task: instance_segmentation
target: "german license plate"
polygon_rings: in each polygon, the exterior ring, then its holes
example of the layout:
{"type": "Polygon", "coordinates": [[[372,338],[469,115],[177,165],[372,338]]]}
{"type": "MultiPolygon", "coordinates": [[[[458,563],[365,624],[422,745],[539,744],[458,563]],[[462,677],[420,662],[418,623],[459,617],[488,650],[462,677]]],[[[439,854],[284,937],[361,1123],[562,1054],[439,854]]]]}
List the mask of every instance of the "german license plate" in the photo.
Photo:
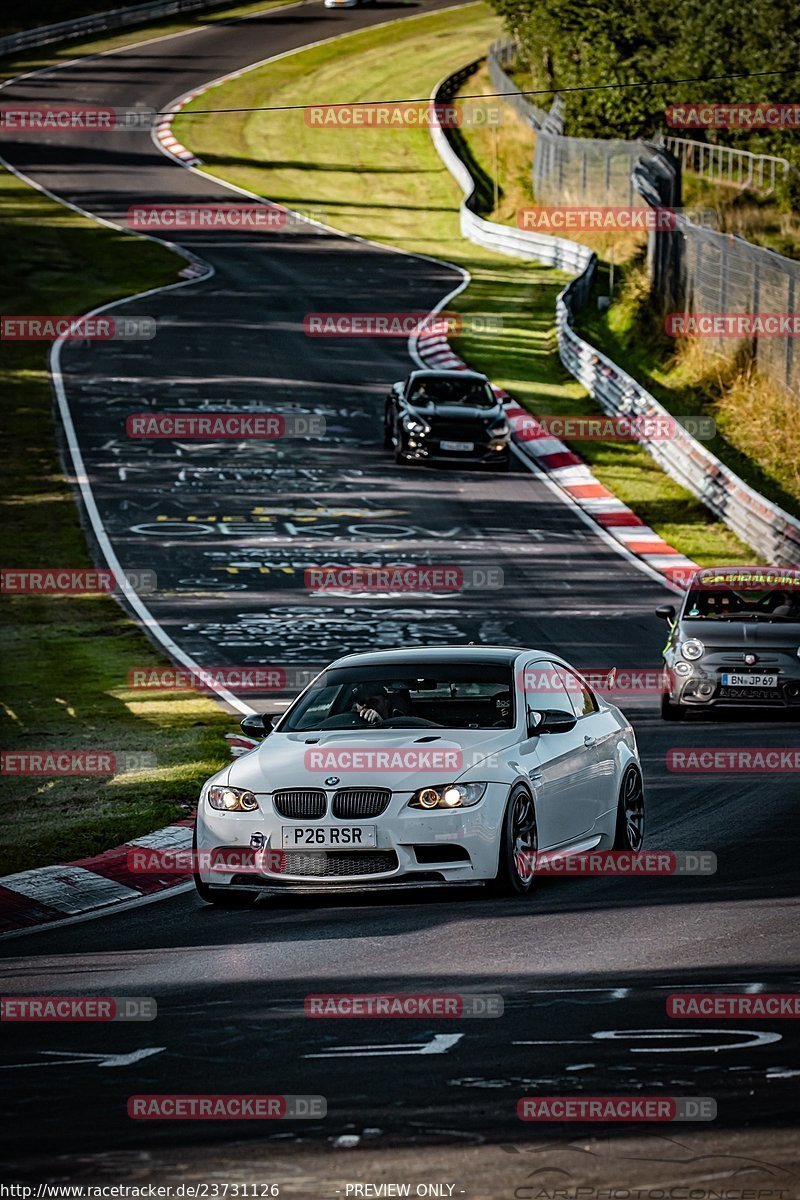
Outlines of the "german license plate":
{"type": "Polygon", "coordinates": [[[442,450],[450,452],[471,452],[474,448],[474,442],[446,441],[442,441],[440,444],[442,450]]]}
{"type": "Polygon", "coordinates": [[[779,677],[775,674],[747,674],[723,673],[721,677],[721,683],[723,687],[777,688],[779,677]]]}
{"type": "Polygon", "coordinates": [[[360,826],[300,826],[282,827],[282,845],[283,849],[308,848],[334,849],[339,848],[367,848],[376,846],[376,827],[364,825],[360,826]]]}

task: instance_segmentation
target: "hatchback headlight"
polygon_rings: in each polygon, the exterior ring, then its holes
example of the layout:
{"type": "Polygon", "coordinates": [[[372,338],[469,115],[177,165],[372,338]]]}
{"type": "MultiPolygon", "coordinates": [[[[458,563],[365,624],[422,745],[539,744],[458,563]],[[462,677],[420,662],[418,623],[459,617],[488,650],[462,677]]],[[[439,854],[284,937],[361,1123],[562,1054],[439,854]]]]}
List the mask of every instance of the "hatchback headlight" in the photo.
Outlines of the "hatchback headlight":
{"type": "Polygon", "coordinates": [[[487,788],[487,783],[448,784],[422,788],[415,792],[409,804],[410,807],[428,810],[435,809],[450,809],[474,806],[481,800],[487,788]]]}
{"type": "Polygon", "coordinates": [[[255,795],[249,790],[233,787],[214,785],[209,788],[207,795],[208,802],[211,807],[217,810],[233,812],[240,811],[250,812],[258,809],[258,803],[255,795]]]}
{"type": "Polygon", "coordinates": [[[682,657],[690,661],[695,661],[701,658],[704,653],[704,644],[698,639],[690,639],[680,644],[680,652],[682,657]]]}
{"type": "Polygon", "coordinates": [[[507,420],[501,419],[489,427],[489,432],[492,438],[499,439],[504,439],[510,436],[510,427],[507,420]]]}

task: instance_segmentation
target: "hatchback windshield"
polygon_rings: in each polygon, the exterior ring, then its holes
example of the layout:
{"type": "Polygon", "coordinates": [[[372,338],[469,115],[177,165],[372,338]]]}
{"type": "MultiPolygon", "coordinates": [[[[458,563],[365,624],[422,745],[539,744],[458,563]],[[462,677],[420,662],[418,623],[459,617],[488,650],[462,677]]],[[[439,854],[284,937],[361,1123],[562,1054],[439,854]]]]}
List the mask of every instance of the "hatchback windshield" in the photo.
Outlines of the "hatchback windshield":
{"type": "Polygon", "coordinates": [[[514,723],[511,670],[503,664],[433,664],[420,662],[392,671],[384,667],[342,667],[326,671],[315,684],[289,711],[280,728],[281,732],[335,729],[430,728],[469,729],[512,728],[514,723]]]}
{"type": "Polygon", "coordinates": [[[411,384],[409,400],[413,405],[422,407],[434,404],[448,404],[487,408],[496,407],[498,402],[494,396],[488,383],[484,381],[435,377],[431,376],[418,379],[411,384]]]}
{"type": "Polygon", "coordinates": [[[762,619],[770,621],[800,622],[800,588],[791,590],[771,589],[753,590],[749,585],[744,589],[693,588],[688,595],[683,616],[683,620],[749,620],[762,619]]]}

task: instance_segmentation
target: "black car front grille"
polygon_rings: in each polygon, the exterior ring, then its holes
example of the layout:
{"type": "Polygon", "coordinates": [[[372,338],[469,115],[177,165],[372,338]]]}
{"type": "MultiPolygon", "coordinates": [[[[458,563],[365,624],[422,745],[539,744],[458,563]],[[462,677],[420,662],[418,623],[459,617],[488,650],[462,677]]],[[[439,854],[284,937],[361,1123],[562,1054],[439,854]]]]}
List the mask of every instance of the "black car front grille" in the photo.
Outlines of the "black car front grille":
{"type": "Polygon", "coordinates": [[[316,820],[324,816],[326,811],[326,792],[318,789],[306,789],[304,790],[288,790],[276,792],[273,797],[273,802],[276,812],[281,816],[296,820],[316,820]]]}
{"type": "Polygon", "coordinates": [[[371,875],[390,872],[398,868],[397,854],[391,850],[375,850],[353,853],[346,851],[286,851],[283,873],[288,876],[319,877],[342,877],[371,875]]]}
{"type": "Polygon", "coordinates": [[[371,818],[381,815],[387,808],[391,798],[391,791],[387,789],[341,789],[334,794],[331,811],[334,817],[347,820],[371,818]]]}

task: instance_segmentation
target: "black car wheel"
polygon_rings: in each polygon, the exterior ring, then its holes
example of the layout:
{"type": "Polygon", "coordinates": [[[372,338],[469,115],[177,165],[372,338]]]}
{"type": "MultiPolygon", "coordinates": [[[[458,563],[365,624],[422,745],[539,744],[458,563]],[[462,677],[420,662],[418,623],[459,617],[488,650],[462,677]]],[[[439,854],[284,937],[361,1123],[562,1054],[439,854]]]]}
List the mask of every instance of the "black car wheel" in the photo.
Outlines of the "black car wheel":
{"type": "Polygon", "coordinates": [[[679,704],[674,704],[670,699],[668,693],[663,693],[661,700],[661,718],[667,721],[682,721],[686,715],[685,708],[679,704]]]}
{"type": "Polygon", "coordinates": [[[534,800],[527,788],[519,784],[514,790],[507,805],[501,836],[500,854],[497,874],[493,883],[493,892],[508,896],[525,896],[531,892],[535,876],[535,858],[538,847],[538,841],[534,800]]]}
{"type": "Polygon", "coordinates": [[[388,450],[392,449],[393,445],[392,424],[392,417],[391,410],[387,407],[384,420],[384,448],[388,450]]]}
{"type": "Polygon", "coordinates": [[[614,842],[614,850],[640,851],[644,839],[645,813],[643,781],[637,768],[629,767],[624,775],[619,794],[614,842]]]}

